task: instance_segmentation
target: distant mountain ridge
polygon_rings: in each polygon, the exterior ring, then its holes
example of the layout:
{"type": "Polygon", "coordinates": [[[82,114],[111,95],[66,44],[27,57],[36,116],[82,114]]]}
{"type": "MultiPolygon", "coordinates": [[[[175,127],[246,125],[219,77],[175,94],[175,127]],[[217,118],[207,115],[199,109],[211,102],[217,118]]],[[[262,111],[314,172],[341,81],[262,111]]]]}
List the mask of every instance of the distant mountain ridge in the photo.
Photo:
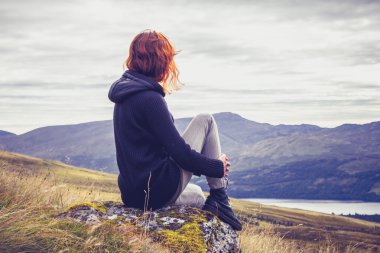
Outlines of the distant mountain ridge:
{"type": "MultiPolygon", "coordinates": [[[[313,125],[304,124],[298,125],[273,125],[266,123],[260,123],[246,119],[235,113],[225,112],[214,114],[219,130],[223,152],[229,155],[232,164],[231,183],[230,191],[234,196],[245,197],[261,197],[308,198],[380,200],[380,122],[374,122],[362,125],[346,124],[333,128],[323,128],[313,125]]],[[[21,153],[38,157],[57,160],[77,166],[117,173],[112,120],[106,120],[79,124],[42,127],[20,135],[16,135],[4,131],[0,131],[0,149],[21,153]]],[[[174,121],[179,132],[183,132],[192,118],[181,118],[174,121]]],[[[204,177],[193,179],[207,189],[204,177]]]]}
{"type": "Polygon", "coordinates": [[[16,134],[6,131],[0,130],[0,137],[3,136],[15,136],[16,134]]]}

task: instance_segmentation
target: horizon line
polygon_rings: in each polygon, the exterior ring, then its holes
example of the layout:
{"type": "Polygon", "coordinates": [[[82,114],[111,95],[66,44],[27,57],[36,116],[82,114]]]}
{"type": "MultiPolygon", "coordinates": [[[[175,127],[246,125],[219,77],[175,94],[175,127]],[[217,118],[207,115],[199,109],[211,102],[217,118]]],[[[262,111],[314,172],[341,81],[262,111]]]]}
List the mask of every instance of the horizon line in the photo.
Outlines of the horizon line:
{"type": "MultiPolygon", "coordinates": [[[[326,126],[322,126],[315,124],[306,123],[294,124],[286,124],[282,123],[278,124],[273,124],[266,122],[260,122],[247,118],[246,118],[239,114],[238,113],[223,111],[224,112],[211,113],[209,113],[213,115],[216,114],[226,114],[228,113],[237,115],[242,118],[259,124],[268,124],[272,126],[277,126],[281,125],[294,126],[306,125],[315,126],[324,129],[332,129],[345,125],[364,125],[371,124],[377,122],[379,122],[380,120],[371,121],[366,123],[349,123],[349,122],[330,127],[326,126]]],[[[60,124],[50,125],[40,126],[27,131],[25,131],[21,133],[17,133],[6,130],[0,128],[0,131],[6,132],[12,134],[14,134],[18,136],[21,135],[28,133],[37,129],[51,127],[69,126],[85,124],[89,124],[97,122],[113,121],[112,117],[111,119],[96,120],[92,121],[80,122],[72,123],[60,124]]],[[[176,120],[183,119],[192,118],[191,116],[189,117],[183,117],[173,118],[176,120]]]]}

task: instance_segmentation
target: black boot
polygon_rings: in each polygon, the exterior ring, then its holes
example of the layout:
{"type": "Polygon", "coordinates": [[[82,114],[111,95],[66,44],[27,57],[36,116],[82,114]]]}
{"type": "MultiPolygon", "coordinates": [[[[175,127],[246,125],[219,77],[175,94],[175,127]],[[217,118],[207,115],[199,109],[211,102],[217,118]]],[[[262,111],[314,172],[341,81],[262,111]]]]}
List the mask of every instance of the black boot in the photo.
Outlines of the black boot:
{"type": "Polygon", "coordinates": [[[218,189],[211,189],[210,192],[202,209],[208,211],[212,213],[218,217],[223,221],[231,226],[234,230],[241,231],[242,229],[242,225],[235,215],[234,214],[229,203],[229,200],[227,195],[226,188],[220,188],[218,189]]]}

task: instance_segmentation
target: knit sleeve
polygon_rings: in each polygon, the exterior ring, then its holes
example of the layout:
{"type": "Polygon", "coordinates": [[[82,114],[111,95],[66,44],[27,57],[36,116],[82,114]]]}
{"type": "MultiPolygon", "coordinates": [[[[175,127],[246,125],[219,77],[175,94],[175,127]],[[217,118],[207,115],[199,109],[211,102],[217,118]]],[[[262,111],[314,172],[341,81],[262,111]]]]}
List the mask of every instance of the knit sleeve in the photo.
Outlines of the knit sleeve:
{"type": "Polygon", "coordinates": [[[172,158],[184,169],[192,172],[196,175],[202,174],[206,176],[220,178],[224,176],[224,166],[221,160],[209,158],[202,154],[192,149],[189,144],[186,143],[175,127],[170,113],[167,107],[167,105],[163,97],[159,96],[151,96],[145,105],[145,116],[150,129],[154,135],[172,158]]]}

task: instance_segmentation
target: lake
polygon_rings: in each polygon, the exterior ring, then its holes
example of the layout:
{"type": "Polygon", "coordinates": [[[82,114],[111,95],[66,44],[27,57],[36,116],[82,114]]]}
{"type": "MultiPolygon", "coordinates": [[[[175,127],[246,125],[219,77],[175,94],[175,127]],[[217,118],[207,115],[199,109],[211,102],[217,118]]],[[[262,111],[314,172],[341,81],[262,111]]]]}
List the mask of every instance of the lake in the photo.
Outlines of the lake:
{"type": "Polygon", "coordinates": [[[347,201],[325,200],[315,200],[293,199],[275,199],[253,198],[248,199],[241,199],[255,202],[266,205],[272,205],[282,207],[294,208],[315,211],[329,214],[334,213],[338,215],[341,214],[356,214],[354,213],[363,214],[380,214],[380,203],[378,202],[347,201]]]}

